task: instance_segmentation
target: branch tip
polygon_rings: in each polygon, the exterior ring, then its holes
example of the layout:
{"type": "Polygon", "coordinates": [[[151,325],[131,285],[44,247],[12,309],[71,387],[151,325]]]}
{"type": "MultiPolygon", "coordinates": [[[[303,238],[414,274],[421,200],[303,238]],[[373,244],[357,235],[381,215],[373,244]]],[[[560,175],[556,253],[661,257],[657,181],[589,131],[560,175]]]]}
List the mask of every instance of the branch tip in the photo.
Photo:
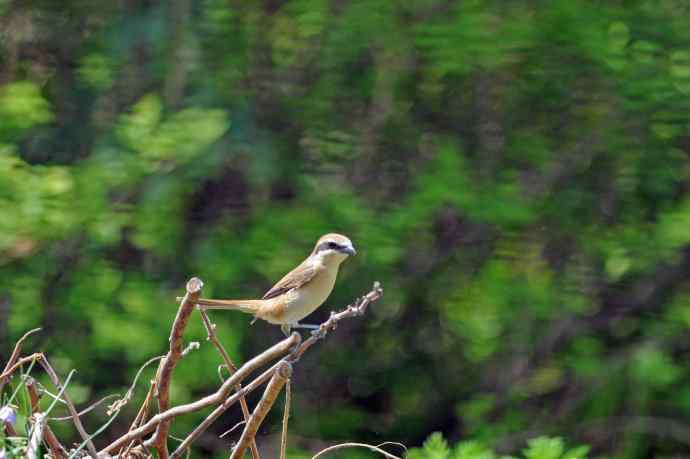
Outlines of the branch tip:
{"type": "Polygon", "coordinates": [[[201,279],[197,277],[193,277],[188,281],[186,285],[186,289],[187,293],[196,293],[200,291],[203,286],[204,285],[202,280],[201,279]]]}
{"type": "Polygon", "coordinates": [[[282,378],[288,379],[291,377],[293,369],[292,365],[288,361],[284,360],[280,362],[278,367],[276,371],[282,378]]]}

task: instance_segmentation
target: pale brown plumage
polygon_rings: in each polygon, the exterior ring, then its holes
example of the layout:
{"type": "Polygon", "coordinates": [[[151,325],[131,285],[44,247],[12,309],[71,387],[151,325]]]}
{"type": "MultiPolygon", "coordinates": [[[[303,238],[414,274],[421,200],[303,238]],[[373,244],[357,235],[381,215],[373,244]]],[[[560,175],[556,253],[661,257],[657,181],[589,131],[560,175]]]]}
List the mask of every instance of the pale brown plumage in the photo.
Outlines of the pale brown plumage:
{"type": "Polygon", "coordinates": [[[330,233],[323,236],[318,240],[309,256],[299,265],[280,280],[259,300],[214,300],[202,299],[198,300],[198,304],[210,309],[230,309],[252,314],[256,317],[274,324],[280,324],[283,331],[287,331],[290,327],[298,326],[298,321],[305,317],[321,305],[331,293],[340,263],[345,260],[348,256],[356,253],[350,240],[345,236],[335,233],[330,233]]]}

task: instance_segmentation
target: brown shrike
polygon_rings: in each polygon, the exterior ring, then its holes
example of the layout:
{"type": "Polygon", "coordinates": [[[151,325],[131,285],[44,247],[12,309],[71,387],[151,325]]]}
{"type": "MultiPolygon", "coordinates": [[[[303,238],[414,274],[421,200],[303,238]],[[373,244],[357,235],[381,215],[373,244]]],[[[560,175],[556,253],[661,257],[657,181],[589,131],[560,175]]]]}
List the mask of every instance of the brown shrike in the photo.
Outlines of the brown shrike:
{"type": "Polygon", "coordinates": [[[340,264],[349,256],[357,254],[351,241],[343,235],[331,233],[321,237],[308,257],[273,286],[261,299],[245,300],[223,300],[197,299],[197,304],[207,309],[226,309],[243,311],[272,324],[281,324],[281,329],[287,336],[291,328],[319,328],[315,326],[299,324],[299,321],[310,314],[326,301],[333,289],[340,264]]]}

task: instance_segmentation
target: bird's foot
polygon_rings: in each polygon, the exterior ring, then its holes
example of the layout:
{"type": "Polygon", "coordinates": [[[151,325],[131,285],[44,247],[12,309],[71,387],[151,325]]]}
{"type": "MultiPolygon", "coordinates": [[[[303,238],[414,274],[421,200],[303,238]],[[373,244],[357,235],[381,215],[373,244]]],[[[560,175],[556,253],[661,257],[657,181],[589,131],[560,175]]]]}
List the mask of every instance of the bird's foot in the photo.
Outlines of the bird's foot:
{"type": "Polygon", "coordinates": [[[328,330],[326,326],[322,324],[312,329],[311,334],[312,336],[318,339],[323,339],[326,335],[328,330]]]}
{"type": "Polygon", "coordinates": [[[291,325],[292,328],[297,328],[310,329],[315,330],[313,329],[317,329],[321,326],[320,325],[308,324],[302,324],[296,323],[291,325]]]}

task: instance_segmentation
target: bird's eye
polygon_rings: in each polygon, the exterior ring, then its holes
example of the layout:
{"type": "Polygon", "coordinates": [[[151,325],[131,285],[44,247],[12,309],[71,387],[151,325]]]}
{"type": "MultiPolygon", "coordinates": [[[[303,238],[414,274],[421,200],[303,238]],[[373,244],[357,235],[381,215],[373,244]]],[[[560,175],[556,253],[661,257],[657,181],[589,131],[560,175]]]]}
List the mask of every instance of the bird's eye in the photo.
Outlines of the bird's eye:
{"type": "Polygon", "coordinates": [[[334,242],[328,242],[328,248],[332,249],[336,249],[338,248],[338,244],[334,242]]]}

